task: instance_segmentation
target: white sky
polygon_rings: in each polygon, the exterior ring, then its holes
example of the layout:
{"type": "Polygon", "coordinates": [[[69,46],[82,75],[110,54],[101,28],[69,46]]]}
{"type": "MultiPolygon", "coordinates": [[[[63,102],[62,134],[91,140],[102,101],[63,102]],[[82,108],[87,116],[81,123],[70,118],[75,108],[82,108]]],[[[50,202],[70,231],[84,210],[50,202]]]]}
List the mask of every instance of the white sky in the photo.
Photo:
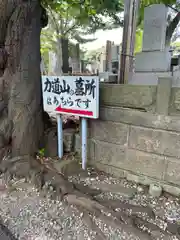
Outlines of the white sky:
{"type": "Polygon", "coordinates": [[[103,31],[104,30],[97,31],[94,35],[88,36],[87,37],[97,38],[97,40],[95,41],[84,44],[83,47],[89,50],[94,50],[106,45],[106,42],[107,40],[114,41],[115,44],[120,44],[122,42],[122,38],[123,30],[122,28],[118,28],[118,29],[109,30],[103,31]]]}

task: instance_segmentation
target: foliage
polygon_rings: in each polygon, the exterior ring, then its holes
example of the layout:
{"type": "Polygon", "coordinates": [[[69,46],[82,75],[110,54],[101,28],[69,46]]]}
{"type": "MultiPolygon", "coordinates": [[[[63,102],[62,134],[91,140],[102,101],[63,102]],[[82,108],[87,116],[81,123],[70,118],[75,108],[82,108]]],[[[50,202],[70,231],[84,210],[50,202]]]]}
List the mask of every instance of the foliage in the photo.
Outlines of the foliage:
{"type": "Polygon", "coordinates": [[[38,153],[39,158],[40,157],[44,157],[45,155],[45,149],[43,148],[39,150],[38,153]]]}
{"type": "Polygon", "coordinates": [[[55,0],[57,1],[49,0],[50,1],[44,0],[47,2],[43,2],[45,8],[51,11],[53,11],[61,15],[62,20],[63,19],[67,17],[66,14],[68,11],[68,14],[72,14],[71,16],[75,18],[75,21],[82,24],[83,25],[89,25],[89,32],[91,32],[107,27],[108,24],[103,20],[103,17],[109,17],[111,20],[113,24],[118,25],[123,23],[121,18],[119,18],[116,14],[123,11],[124,7],[122,2],[118,0],[111,0],[113,1],[105,0],[104,1],[98,0],[65,0],[67,1],[59,0],[61,1],[55,0]]]}
{"type": "Polygon", "coordinates": [[[79,4],[80,2],[72,0],[72,1],[66,0],[68,1],[58,2],[58,1],[53,5],[46,5],[49,15],[49,22],[55,29],[58,34],[60,33],[64,36],[68,35],[72,35],[76,38],[78,42],[82,42],[83,40],[78,33],[76,37],[77,30],[81,32],[81,35],[84,35],[93,33],[99,29],[111,29],[118,26],[123,25],[123,21],[118,14],[123,11],[123,5],[119,0],[98,2],[99,1],[89,2],[86,0],[81,4],[79,4]]]}
{"type": "Polygon", "coordinates": [[[78,9],[80,8],[85,15],[91,16],[102,12],[111,11],[112,13],[115,12],[119,12],[120,8],[124,7],[123,6],[123,4],[121,1],[117,0],[110,0],[112,1],[106,0],[103,1],[99,0],[42,0],[42,3],[45,8],[51,8],[51,9],[56,11],[57,12],[61,9],[63,5],[70,5],[74,8],[78,9]]]}
{"type": "Polygon", "coordinates": [[[177,42],[173,42],[171,45],[172,49],[173,49],[173,55],[179,55],[180,53],[180,43],[178,40],[177,42]]]}
{"type": "MultiPolygon", "coordinates": [[[[80,43],[84,43],[86,42],[96,40],[94,39],[89,39],[85,37],[87,34],[91,34],[100,29],[112,29],[118,27],[123,26],[123,20],[120,16],[120,14],[124,9],[123,0],[111,0],[113,1],[106,0],[102,1],[98,0],[65,0],[67,1],[61,0],[47,0],[43,3],[47,10],[48,8],[49,14],[51,11],[50,17],[51,19],[52,13],[56,14],[54,18],[48,21],[56,20],[60,28],[61,36],[66,37],[70,39],[75,40],[80,43]]],[[[179,9],[179,5],[176,4],[176,0],[140,0],[140,6],[138,22],[138,28],[136,33],[136,37],[135,52],[141,51],[142,43],[143,24],[144,12],[144,8],[152,4],[163,3],[176,9],[179,9]]],[[[43,31],[42,39],[43,45],[45,49],[50,48],[55,50],[55,36],[50,29],[46,29],[46,31],[43,31]]],[[[174,15],[170,12],[169,23],[171,22],[174,15]]],[[[174,37],[175,39],[176,35],[175,33],[174,37]]]]}
{"type": "MultiPolygon", "coordinates": [[[[42,30],[41,38],[41,42],[43,59],[47,57],[49,50],[57,53],[59,49],[61,44],[60,42],[62,38],[69,39],[69,52],[72,53],[74,48],[73,43],[77,42],[81,44],[96,40],[93,38],[88,38],[87,35],[94,33],[100,29],[110,29],[124,25],[122,19],[118,14],[123,11],[123,3],[118,0],[108,1],[110,0],[100,1],[95,0],[89,1],[90,0],[80,1],[76,0],[57,1],[53,1],[47,0],[42,3],[46,9],[48,14],[49,23],[47,27],[42,30]]],[[[47,65],[49,61],[45,61],[47,65]]],[[[74,54],[70,54],[71,56],[74,54]]]]}
{"type": "Polygon", "coordinates": [[[135,53],[140,52],[141,52],[142,48],[143,34],[143,30],[140,28],[138,28],[136,32],[135,47],[135,53]]]}

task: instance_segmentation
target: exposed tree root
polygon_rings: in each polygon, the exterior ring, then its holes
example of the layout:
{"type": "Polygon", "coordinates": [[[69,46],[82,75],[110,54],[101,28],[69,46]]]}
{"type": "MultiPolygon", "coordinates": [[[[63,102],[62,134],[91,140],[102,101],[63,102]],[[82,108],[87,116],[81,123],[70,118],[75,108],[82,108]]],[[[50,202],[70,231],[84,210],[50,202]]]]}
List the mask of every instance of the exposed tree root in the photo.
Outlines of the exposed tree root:
{"type": "Polygon", "coordinates": [[[97,195],[101,194],[102,191],[100,190],[92,189],[87,186],[85,186],[81,184],[74,184],[76,189],[84,194],[89,195],[93,197],[93,196],[97,196],[97,195]]]}
{"type": "Polygon", "coordinates": [[[92,217],[88,212],[84,211],[84,208],[83,211],[82,219],[85,225],[90,229],[92,229],[92,231],[96,232],[96,240],[102,240],[106,239],[106,237],[97,225],[93,222],[92,217]]]}
{"type": "MultiPolygon", "coordinates": [[[[149,228],[151,231],[151,233],[157,232],[156,233],[156,235],[160,236],[158,237],[163,236],[167,236],[167,237],[171,235],[169,234],[165,231],[161,229],[156,225],[152,223],[148,222],[148,221],[136,216],[134,216],[132,217],[134,225],[141,229],[141,228],[145,228],[147,232],[149,228]]],[[[154,234],[150,234],[152,235],[154,234]]]]}
{"type": "Polygon", "coordinates": [[[32,157],[26,156],[4,160],[0,166],[1,171],[7,171],[11,176],[16,175],[17,177],[21,177],[30,178],[36,186],[40,189],[47,183],[54,189],[55,195],[54,197],[60,196],[62,200],[68,204],[76,206],[82,213],[83,211],[82,219],[88,228],[92,229],[98,234],[96,239],[101,240],[106,239],[105,235],[101,230],[96,224],[93,219],[93,216],[100,220],[105,224],[113,228],[122,230],[128,234],[137,237],[141,240],[152,239],[156,239],[153,234],[151,236],[151,232],[155,232],[161,234],[164,236],[169,236],[168,232],[162,230],[154,224],[150,223],[139,216],[139,213],[143,213],[147,215],[152,219],[154,219],[154,214],[152,209],[133,205],[114,200],[99,200],[94,197],[101,192],[98,190],[91,189],[80,184],[74,184],[68,181],[64,176],[51,166],[46,163],[44,164],[40,163],[32,157]],[[124,209],[128,209],[131,210],[131,215],[128,215],[124,209]]]}
{"type": "Polygon", "coordinates": [[[102,200],[100,201],[103,205],[108,206],[113,209],[118,209],[118,211],[122,212],[122,210],[126,210],[127,209],[131,210],[131,215],[137,215],[139,213],[143,213],[147,215],[151,218],[154,219],[155,217],[155,215],[153,211],[150,207],[147,207],[139,206],[127,203],[123,203],[118,200],[110,200],[110,202],[106,200],[102,200]]]}
{"type": "Polygon", "coordinates": [[[102,205],[90,197],[84,196],[80,193],[80,196],[78,196],[80,192],[74,191],[74,193],[65,195],[64,198],[64,199],[68,204],[72,204],[78,207],[79,208],[83,208],[86,212],[90,213],[98,218],[108,226],[110,226],[115,229],[119,228],[126,232],[126,233],[131,234],[144,240],[149,239],[151,239],[148,235],[135,228],[135,227],[131,225],[127,225],[124,223],[123,223],[122,219],[119,219],[115,212],[114,212],[110,209],[102,205]]]}

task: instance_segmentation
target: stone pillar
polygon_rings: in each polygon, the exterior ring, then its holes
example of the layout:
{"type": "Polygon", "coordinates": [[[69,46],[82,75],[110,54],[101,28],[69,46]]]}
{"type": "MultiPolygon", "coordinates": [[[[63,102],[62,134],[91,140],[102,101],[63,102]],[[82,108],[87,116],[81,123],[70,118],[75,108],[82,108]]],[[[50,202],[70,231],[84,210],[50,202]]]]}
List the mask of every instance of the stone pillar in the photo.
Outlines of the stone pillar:
{"type": "Polygon", "coordinates": [[[106,44],[106,69],[104,69],[108,72],[111,72],[112,70],[112,45],[111,41],[107,41],[106,44]]]}
{"type": "Polygon", "coordinates": [[[169,111],[169,107],[171,95],[172,82],[172,78],[170,77],[164,78],[166,77],[159,77],[158,80],[157,90],[156,107],[156,112],[159,114],[164,115],[168,115],[169,111]]]}

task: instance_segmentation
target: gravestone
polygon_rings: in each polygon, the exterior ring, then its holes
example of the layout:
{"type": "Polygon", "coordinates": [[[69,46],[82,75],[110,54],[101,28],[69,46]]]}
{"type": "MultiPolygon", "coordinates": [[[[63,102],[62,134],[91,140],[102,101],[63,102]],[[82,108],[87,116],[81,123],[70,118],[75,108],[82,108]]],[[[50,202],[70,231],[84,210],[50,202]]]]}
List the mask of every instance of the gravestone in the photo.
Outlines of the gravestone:
{"type": "Polygon", "coordinates": [[[62,62],[61,64],[60,59],[58,62],[58,58],[56,53],[50,51],[49,54],[49,65],[48,74],[51,75],[61,75],[62,73],[62,62]]]}
{"type": "Polygon", "coordinates": [[[165,44],[166,38],[167,18],[168,8],[163,4],[155,4],[145,8],[144,17],[144,26],[143,41],[143,45],[142,52],[137,54],[136,56],[135,63],[135,71],[150,72],[165,72],[170,71],[170,67],[171,55],[169,51],[169,48],[166,48],[165,44]]]}
{"type": "Polygon", "coordinates": [[[144,23],[143,42],[143,51],[164,51],[165,49],[166,27],[167,29],[167,12],[168,10],[166,6],[162,4],[155,4],[157,5],[152,5],[146,8],[145,7],[144,18],[144,23]]]}
{"type": "Polygon", "coordinates": [[[169,46],[166,46],[166,38],[167,20],[168,8],[163,4],[155,4],[145,8],[144,17],[144,22],[143,43],[142,52],[136,54],[135,61],[135,73],[130,76],[129,83],[132,84],[158,84],[158,77],[166,77],[171,76],[170,70],[171,60],[171,54],[169,51],[169,46]]]}
{"type": "Polygon", "coordinates": [[[49,72],[49,73],[53,73],[54,75],[56,66],[57,61],[57,57],[55,53],[50,51],[49,52],[49,70],[48,68],[49,72]]]}

